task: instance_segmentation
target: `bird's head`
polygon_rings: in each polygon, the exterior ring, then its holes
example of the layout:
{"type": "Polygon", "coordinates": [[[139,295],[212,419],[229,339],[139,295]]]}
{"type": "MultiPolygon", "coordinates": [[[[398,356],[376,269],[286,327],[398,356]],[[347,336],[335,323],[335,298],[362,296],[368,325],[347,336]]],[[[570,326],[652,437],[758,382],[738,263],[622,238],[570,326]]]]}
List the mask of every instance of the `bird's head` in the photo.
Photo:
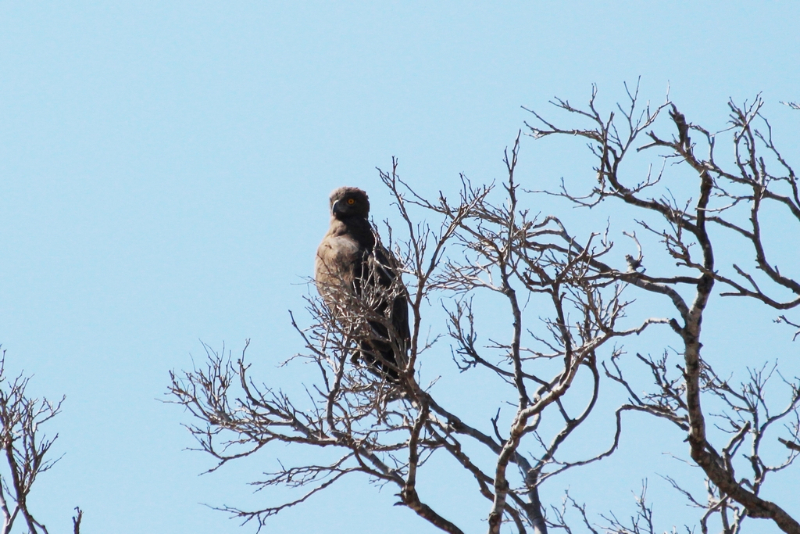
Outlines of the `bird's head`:
{"type": "Polygon", "coordinates": [[[330,196],[330,205],[331,215],[335,218],[341,220],[352,217],[358,217],[366,219],[369,213],[370,206],[368,197],[365,191],[354,187],[340,187],[332,192],[330,196]]]}

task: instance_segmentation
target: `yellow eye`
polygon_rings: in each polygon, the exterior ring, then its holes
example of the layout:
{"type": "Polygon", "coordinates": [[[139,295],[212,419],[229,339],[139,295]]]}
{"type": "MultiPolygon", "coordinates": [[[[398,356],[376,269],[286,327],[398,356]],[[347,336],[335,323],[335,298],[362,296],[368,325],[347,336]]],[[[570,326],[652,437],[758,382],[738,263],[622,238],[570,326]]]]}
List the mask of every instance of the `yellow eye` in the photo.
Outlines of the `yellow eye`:
{"type": "Polygon", "coordinates": [[[356,201],[352,198],[350,198],[346,200],[348,205],[353,205],[355,202],[356,201]]]}

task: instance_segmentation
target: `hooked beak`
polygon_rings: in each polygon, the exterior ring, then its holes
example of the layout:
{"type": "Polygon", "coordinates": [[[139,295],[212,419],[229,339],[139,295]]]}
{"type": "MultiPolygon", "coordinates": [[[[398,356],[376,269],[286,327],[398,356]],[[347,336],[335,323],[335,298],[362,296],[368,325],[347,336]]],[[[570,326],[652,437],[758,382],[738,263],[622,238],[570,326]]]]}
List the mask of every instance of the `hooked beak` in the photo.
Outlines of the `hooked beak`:
{"type": "Polygon", "coordinates": [[[345,207],[342,202],[341,200],[337,200],[332,206],[331,210],[333,215],[342,214],[345,212],[345,207]]]}

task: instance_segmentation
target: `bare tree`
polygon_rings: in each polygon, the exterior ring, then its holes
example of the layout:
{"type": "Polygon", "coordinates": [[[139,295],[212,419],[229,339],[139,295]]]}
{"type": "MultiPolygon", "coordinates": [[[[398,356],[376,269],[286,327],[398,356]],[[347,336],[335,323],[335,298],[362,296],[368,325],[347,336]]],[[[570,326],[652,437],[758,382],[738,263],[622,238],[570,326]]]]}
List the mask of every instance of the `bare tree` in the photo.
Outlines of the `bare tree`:
{"type": "MultiPolygon", "coordinates": [[[[749,380],[736,386],[718,375],[713,364],[702,357],[702,317],[716,285],[723,286],[718,296],[751,298],[776,310],[790,310],[800,305],[799,277],[783,273],[769,258],[764,226],[765,212],[780,210],[788,216],[779,223],[782,235],[793,236],[800,219],[800,203],[796,175],[773,142],[771,124],[761,116],[762,98],[741,106],[731,102],[729,128],[715,133],[687,121],[674,104],[668,102],[656,109],[637,110],[637,92],[628,93],[630,106],[619,110],[623,120],[617,122],[613,113],[604,118],[595,108],[595,91],[587,109],[578,109],[559,99],[554,105],[591,125],[586,129],[560,128],[534,112],[538,124],[529,128],[535,138],[566,134],[586,138],[595,157],[598,185],[580,196],[563,189],[557,194],[576,205],[589,206],[611,200],[661,221],[655,224],[640,218],[639,227],[655,236],[675,265],[672,269],[668,262],[646,263],[640,247],[637,259],[629,256],[627,271],[600,263],[593,265],[599,274],[625,282],[647,292],[663,295],[671,305],[669,325],[680,341],[679,363],[674,365],[668,352],[659,358],[636,356],[653,373],[653,389],[644,396],[637,395],[613,355],[605,369],[606,375],[623,385],[630,395],[630,407],[670,421],[687,434],[691,457],[706,475],[709,489],[707,502],[701,503],[682,489],[691,503],[706,509],[700,527],[706,533],[708,517],[718,513],[724,532],[738,532],[744,517],[769,519],[785,532],[800,533],[800,523],[782,507],[759,496],[769,474],[787,468],[797,457],[800,382],[783,379],[775,366],[757,366],[749,371],[749,380]],[[633,147],[638,151],[657,150],[665,160],[687,166],[696,175],[696,189],[682,201],[670,195],[668,188],[657,188],[666,178],[663,171],[630,185],[620,172],[621,161],[633,147]],[[776,438],[787,447],[784,461],[774,465],[766,464],[762,452],[768,430],[787,419],[786,438],[776,438]],[[702,406],[714,398],[722,402],[722,413],[715,414],[728,438],[714,442],[706,428],[707,413],[702,406]],[[730,267],[716,263],[715,254],[731,239],[741,239],[735,261],[730,267]],[[728,170],[718,162],[718,139],[727,132],[733,141],[733,163],[728,170]],[[663,109],[667,109],[676,133],[668,138],[649,129],[663,109]],[[784,382],[787,392],[784,408],[773,410],[769,396],[778,392],[767,384],[776,379],[784,382]],[[734,470],[737,457],[745,459],[750,472],[743,476],[734,470]],[[645,131],[647,140],[638,147],[633,146],[645,131]],[[739,266],[750,260],[756,271],[739,266]],[[691,134],[701,140],[693,143],[691,134]]],[[[795,326],[784,314],[777,319],[795,326]]]]}
{"type": "MultiPolygon", "coordinates": [[[[8,469],[0,473],[0,511],[2,511],[3,522],[0,534],[10,534],[16,522],[23,524],[29,534],[48,534],[47,528],[35,518],[28,502],[28,498],[39,475],[51,469],[60,458],[51,459],[50,450],[58,436],[49,439],[41,433],[41,427],[59,414],[65,397],[53,403],[45,398],[40,399],[30,398],[25,394],[30,378],[20,375],[10,381],[5,372],[5,349],[0,355],[0,438],[8,469]]],[[[82,515],[82,511],[76,507],[76,515],[73,519],[73,532],[79,534],[82,515]]]]}
{"type": "MultiPolygon", "coordinates": [[[[331,462],[282,467],[254,484],[307,489],[299,498],[253,510],[221,508],[260,528],[270,516],[302,502],[352,473],[367,473],[374,482],[395,487],[400,503],[443,531],[460,534],[462,527],[439,511],[418,480],[432,455],[447,455],[474,478],[474,490],[487,501],[487,532],[498,534],[505,523],[512,531],[542,533],[555,529],[615,532],[656,532],[644,489],[637,500],[638,512],[627,526],[612,513],[593,522],[585,505],[567,496],[562,504],[541,502],[540,488],[560,474],[606,458],[618,448],[625,411],[648,414],[684,432],[691,459],[704,473],[708,495],[701,500],[669,476],[665,478],[693,505],[702,509],[701,532],[718,527],[726,534],[739,533],[745,518],[765,518],[787,533],[800,533],[800,524],[785,506],[760,497],[771,472],[787,469],[800,453],[800,382],[782,377],[776,364],[754,365],[744,383],[735,384],[723,362],[715,365],[703,357],[702,320],[710,298],[740,296],[777,311],[800,306],[800,281],[772,263],[762,229],[765,210],[785,210],[792,225],[800,223],[800,201],[795,173],[773,143],[770,126],[760,115],[762,100],[740,106],[730,103],[731,123],[717,134],[689,122],[669,100],[657,107],[639,104],[638,89],[627,93],[628,103],[605,115],[598,110],[595,90],[586,109],[558,99],[552,103],[578,125],[564,127],[531,110],[536,122],[526,132],[535,139],[564,136],[586,140],[596,163],[588,190],[526,191],[516,175],[521,133],[504,158],[507,176],[501,187],[474,185],[462,175],[459,197],[426,199],[399,177],[396,164],[379,176],[393,197],[401,225],[386,228],[406,282],[372,295],[349,292],[332,308],[313,296],[308,299],[309,326],[291,321],[305,343],[305,351],[292,359],[313,361],[319,375],[307,385],[308,401],[254,381],[243,353],[236,359],[207,347],[206,366],[172,376],[170,394],[193,414],[192,434],[218,467],[279,442],[341,451],[331,462]],[[381,320],[392,336],[390,320],[373,311],[400,293],[409,301],[412,337],[408,354],[396,356],[398,380],[386,382],[351,360],[360,343],[377,334],[364,324],[381,320]],[[562,217],[529,211],[549,194],[579,208],[614,203],[629,211],[646,238],[624,229],[638,253],[619,255],[607,228],[580,236],[569,231],[562,217]],[[446,403],[423,363],[450,353],[458,372],[478,373],[499,410],[494,418],[479,420],[446,403]],[[596,408],[602,379],[623,389],[629,399],[617,408],[606,446],[579,459],[563,453],[564,445],[596,408]],[[669,188],[667,166],[632,180],[623,174],[621,162],[634,152],[651,152],[690,171],[697,186],[669,188]],[[672,332],[679,349],[629,357],[622,348],[622,339],[658,328],[672,332]],[[501,310],[508,315],[509,330],[480,335],[481,314],[496,316],[501,310]],[[733,161],[727,171],[717,160],[717,143],[726,134],[732,139],[733,161]],[[715,263],[715,255],[734,238],[737,261],[730,268],[715,263]],[[762,453],[779,442],[785,452],[780,463],[769,464],[762,453]],[[431,303],[443,302],[447,321],[437,323],[431,303]],[[632,299],[649,293],[655,296],[631,313],[632,299]],[[579,377],[592,385],[590,391],[573,387],[579,377]],[[714,416],[719,435],[708,431],[706,420],[714,416]],[[642,365],[651,383],[629,369],[642,365]],[[773,396],[784,394],[783,407],[775,410],[773,396]],[[561,422],[557,428],[542,423],[545,417],[561,422]],[[753,259],[757,273],[740,266],[753,259]],[[671,128],[674,134],[657,133],[656,128],[671,128]],[[704,406],[716,403],[713,415],[704,406]]],[[[784,314],[777,320],[800,328],[784,314]]]]}

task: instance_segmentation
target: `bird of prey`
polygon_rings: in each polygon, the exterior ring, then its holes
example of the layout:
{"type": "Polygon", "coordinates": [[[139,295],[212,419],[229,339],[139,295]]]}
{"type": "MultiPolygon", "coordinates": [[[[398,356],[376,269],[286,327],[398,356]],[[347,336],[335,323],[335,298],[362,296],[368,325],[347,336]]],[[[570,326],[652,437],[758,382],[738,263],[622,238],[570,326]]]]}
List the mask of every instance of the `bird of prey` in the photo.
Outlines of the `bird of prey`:
{"type": "Polygon", "coordinates": [[[398,378],[397,370],[405,364],[406,352],[410,344],[410,333],[408,319],[408,305],[394,256],[378,242],[368,219],[370,205],[366,191],[353,187],[340,187],[330,194],[330,226],[317,251],[315,262],[315,280],[318,289],[329,310],[340,310],[332,315],[347,316],[340,311],[345,309],[373,317],[366,321],[366,332],[358,335],[359,352],[353,359],[360,358],[372,372],[389,381],[395,382],[398,378]]]}

